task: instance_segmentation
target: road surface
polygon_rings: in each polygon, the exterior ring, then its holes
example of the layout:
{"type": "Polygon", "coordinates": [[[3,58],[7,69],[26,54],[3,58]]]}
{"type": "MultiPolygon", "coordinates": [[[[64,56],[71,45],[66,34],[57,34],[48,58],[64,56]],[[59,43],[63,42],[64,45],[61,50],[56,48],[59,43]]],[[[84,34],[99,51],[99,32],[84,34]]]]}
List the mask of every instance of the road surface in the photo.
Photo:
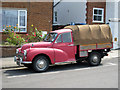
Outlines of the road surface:
{"type": "Polygon", "coordinates": [[[87,65],[89,64],[85,63],[79,64],[75,63],[63,65],[50,66],[50,67],[47,72],[37,73],[36,73],[32,70],[30,70],[24,67],[16,68],[3,69],[1,72],[2,72],[2,88],[118,88],[118,60],[119,62],[118,58],[109,58],[102,60],[101,66],[91,67],[87,65]]]}

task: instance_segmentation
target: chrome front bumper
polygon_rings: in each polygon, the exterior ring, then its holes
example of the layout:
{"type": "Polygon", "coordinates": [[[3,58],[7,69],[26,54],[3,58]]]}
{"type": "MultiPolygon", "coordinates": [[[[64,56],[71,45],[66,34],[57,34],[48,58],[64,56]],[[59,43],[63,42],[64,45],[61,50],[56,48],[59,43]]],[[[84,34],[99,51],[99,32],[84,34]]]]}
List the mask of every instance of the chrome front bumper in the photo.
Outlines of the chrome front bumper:
{"type": "Polygon", "coordinates": [[[16,64],[20,66],[22,64],[31,64],[33,62],[29,61],[23,61],[23,59],[21,57],[17,58],[17,56],[14,56],[14,62],[16,62],[16,64]]]}

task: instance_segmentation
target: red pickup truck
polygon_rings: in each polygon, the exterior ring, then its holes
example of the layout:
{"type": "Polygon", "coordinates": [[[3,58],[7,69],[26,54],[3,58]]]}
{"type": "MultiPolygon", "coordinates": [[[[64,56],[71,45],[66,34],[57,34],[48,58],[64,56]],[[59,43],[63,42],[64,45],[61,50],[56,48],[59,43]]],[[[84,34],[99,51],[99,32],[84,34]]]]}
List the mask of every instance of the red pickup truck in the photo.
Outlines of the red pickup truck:
{"type": "Polygon", "coordinates": [[[49,68],[49,65],[58,63],[63,62],[70,62],[75,61],[78,63],[84,60],[86,60],[90,65],[95,66],[99,65],[101,62],[101,58],[108,55],[107,53],[109,52],[113,45],[112,42],[111,34],[110,29],[108,25],[87,25],[83,25],[77,26],[77,25],[75,26],[69,26],[65,28],[60,30],[52,31],[48,34],[44,40],[45,41],[40,42],[24,44],[22,47],[17,49],[16,52],[16,56],[14,57],[14,61],[19,65],[24,64],[24,66],[31,68],[31,67],[36,71],[38,72],[45,71],[49,68]],[[94,31],[94,27],[96,30],[96,31],[94,31]],[[97,27],[99,30],[97,31],[97,27]],[[101,31],[101,35],[100,33],[101,31]],[[104,30],[105,29],[107,30],[104,30]],[[97,36],[96,34],[97,33],[97,36]]]}

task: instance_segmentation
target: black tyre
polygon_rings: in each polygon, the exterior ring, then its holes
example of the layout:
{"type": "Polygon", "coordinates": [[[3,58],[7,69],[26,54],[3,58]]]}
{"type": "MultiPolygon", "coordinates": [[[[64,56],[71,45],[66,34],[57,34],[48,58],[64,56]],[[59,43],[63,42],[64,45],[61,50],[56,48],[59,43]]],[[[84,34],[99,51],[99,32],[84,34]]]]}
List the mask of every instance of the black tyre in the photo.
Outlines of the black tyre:
{"type": "Polygon", "coordinates": [[[32,69],[32,64],[24,64],[24,66],[30,69],[32,69]]]}
{"type": "Polygon", "coordinates": [[[101,54],[97,52],[93,52],[89,55],[88,60],[89,65],[94,66],[98,66],[101,62],[101,54]]]}
{"type": "Polygon", "coordinates": [[[33,69],[37,72],[42,72],[47,70],[49,66],[49,62],[47,58],[44,56],[39,56],[35,58],[33,62],[33,69]]]}
{"type": "Polygon", "coordinates": [[[77,60],[76,63],[81,64],[82,62],[82,60],[77,60]]]}

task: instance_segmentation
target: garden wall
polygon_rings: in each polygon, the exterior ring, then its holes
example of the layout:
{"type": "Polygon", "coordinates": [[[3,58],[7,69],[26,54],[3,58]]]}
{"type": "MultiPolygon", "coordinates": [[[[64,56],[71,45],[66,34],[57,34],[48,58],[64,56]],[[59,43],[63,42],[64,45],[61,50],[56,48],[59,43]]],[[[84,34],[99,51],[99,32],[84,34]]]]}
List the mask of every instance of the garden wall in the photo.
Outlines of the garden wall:
{"type": "Polygon", "coordinates": [[[1,53],[0,57],[10,57],[15,56],[16,52],[16,49],[20,47],[18,46],[0,46],[0,49],[1,53]]]}

